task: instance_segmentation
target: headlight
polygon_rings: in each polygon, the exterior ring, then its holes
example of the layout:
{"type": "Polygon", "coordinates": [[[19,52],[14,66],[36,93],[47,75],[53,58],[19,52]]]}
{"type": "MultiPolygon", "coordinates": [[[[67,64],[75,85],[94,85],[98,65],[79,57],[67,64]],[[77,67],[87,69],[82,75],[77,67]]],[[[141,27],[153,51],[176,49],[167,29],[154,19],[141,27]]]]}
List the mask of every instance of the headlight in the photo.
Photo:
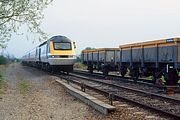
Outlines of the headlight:
{"type": "Polygon", "coordinates": [[[69,55],[69,58],[73,58],[74,56],[73,55],[69,55]]]}
{"type": "Polygon", "coordinates": [[[48,55],[48,58],[59,58],[61,56],[57,55],[48,55]]]}
{"type": "Polygon", "coordinates": [[[74,55],[69,55],[69,58],[76,58],[76,56],[74,55]]]}

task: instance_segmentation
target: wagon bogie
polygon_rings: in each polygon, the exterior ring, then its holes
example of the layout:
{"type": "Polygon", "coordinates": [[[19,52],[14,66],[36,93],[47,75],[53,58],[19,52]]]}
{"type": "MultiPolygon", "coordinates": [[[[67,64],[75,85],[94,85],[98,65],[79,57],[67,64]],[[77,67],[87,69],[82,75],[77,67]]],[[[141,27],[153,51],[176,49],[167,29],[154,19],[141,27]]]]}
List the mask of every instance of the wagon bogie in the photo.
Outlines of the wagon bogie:
{"type": "Polygon", "coordinates": [[[121,68],[119,68],[121,76],[124,77],[127,73],[128,72],[127,67],[126,67],[123,65],[119,66],[121,68]]]}

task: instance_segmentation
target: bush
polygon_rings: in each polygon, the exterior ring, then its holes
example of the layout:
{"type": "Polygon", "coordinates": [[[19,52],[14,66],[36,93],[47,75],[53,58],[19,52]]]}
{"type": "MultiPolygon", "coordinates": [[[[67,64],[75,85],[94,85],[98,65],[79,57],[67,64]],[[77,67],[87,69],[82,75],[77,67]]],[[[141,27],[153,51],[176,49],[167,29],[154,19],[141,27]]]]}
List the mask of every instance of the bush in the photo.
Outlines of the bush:
{"type": "Polygon", "coordinates": [[[0,58],[0,65],[3,64],[7,64],[8,61],[7,58],[1,55],[0,58]]]}

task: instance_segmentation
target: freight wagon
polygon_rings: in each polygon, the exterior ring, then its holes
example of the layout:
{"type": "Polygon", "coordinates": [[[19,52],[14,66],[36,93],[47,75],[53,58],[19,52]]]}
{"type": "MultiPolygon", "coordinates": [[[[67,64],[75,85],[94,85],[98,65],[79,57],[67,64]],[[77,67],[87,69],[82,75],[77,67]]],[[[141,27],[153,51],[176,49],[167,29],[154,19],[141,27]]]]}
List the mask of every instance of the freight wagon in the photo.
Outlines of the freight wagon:
{"type": "Polygon", "coordinates": [[[163,76],[166,82],[166,84],[171,85],[176,85],[178,82],[179,78],[178,74],[180,71],[180,38],[172,38],[170,39],[166,39],[147,42],[136,43],[132,44],[122,45],[119,46],[119,49],[115,48],[109,49],[106,48],[104,49],[86,50],[82,51],[82,57],[83,63],[87,65],[89,70],[92,72],[95,69],[100,70],[106,75],[108,75],[108,72],[113,71],[119,71],[123,77],[127,72],[129,69],[129,75],[133,77],[133,79],[137,80],[139,76],[153,76],[154,83],[155,81],[163,76]]]}
{"type": "Polygon", "coordinates": [[[87,70],[88,69],[92,74],[93,70],[95,70],[102,71],[104,75],[107,75],[109,71],[118,71],[118,64],[120,52],[119,53],[119,48],[98,48],[100,49],[90,50],[83,50],[81,56],[82,54],[82,59],[84,64],[88,66],[87,70]]]}
{"type": "MultiPolygon", "coordinates": [[[[170,85],[174,85],[177,84],[178,80],[179,80],[178,73],[180,70],[180,39],[178,38],[172,38],[170,39],[166,39],[153,41],[147,42],[137,43],[125,45],[119,45],[120,51],[121,60],[120,58],[121,67],[126,69],[129,68],[130,72],[130,75],[137,78],[139,75],[146,76],[153,76],[155,80],[161,78],[163,74],[166,81],[166,84],[170,85]]],[[[123,72],[125,73],[126,72],[122,70],[119,72],[123,72]]]]}

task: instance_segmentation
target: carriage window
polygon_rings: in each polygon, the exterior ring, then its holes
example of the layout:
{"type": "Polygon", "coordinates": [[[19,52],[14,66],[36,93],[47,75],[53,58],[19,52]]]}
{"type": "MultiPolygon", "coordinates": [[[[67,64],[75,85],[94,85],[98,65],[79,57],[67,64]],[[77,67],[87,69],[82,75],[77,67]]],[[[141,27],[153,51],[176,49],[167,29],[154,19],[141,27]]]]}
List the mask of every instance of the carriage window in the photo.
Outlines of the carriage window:
{"type": "Polygon", "coordinates": [[[54,42],[54,49],[57,50],[71,50],[72,48],[71,47],[71,43],[69,42],[63,42],[65,43],[59,42],[54,42]]]}

